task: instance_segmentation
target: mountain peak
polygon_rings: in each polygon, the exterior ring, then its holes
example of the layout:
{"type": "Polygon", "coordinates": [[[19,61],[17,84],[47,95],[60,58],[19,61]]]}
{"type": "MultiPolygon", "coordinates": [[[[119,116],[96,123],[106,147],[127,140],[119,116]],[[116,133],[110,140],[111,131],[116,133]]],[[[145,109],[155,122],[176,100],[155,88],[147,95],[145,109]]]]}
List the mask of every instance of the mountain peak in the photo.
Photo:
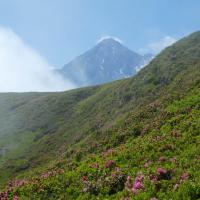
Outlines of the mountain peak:
{"type": "Polygon", "coordinates": [[[119,39],[112,37],[107,37],[101,39],[98,44],[86,52],[79,56],[63,67],[61,71],[62,76],[68,79],[80,87],[92,85],[96,85],[128,77],[133,75],[143,66],[148,62],[145,57],[134,52],[121,43],[119,39]]]}
{"type": "Polygon", "coordinates": [[[128,51],[128,48],[124,46],[121,42],[114,38],[110,37],[111,38],[106,38],[102,40],[95,46],[94,47],[93,49],[97,49],[95,50],[100,51],[104,54],[104,50],[107,54],[108,52],[109,51],[113,51],[113,50],[117,51],[121,51],[123,49],[127,49],[128,51]]]}
{"type": "Polygon", "coordinates": [[[98,44],[111,43],[115,43],[122,44],[122,42],[119,38],[110,36],[106,37],[102,37],[98,42],[98,44]]]}

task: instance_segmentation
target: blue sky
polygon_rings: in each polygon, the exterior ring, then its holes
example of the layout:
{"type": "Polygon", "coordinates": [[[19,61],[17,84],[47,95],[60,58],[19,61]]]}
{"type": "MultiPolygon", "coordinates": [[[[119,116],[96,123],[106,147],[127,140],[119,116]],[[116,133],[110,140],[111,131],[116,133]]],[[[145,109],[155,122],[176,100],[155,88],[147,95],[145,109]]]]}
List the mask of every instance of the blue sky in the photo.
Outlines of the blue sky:
{"type": "Polygon", "coordinates": [[[27,44],[38,52],[42,56],[46,58],[51,65],[58,66],[62,66],[76,56],[93,46],[98,39],[103,36],[110,35],[120,38],[128,47],[136,51],[143,49],[148,49],[148,47],[166,37],[178,39],[192,32],[200,29],[200,1],[196,0],[106,0],[0,0],[0,26],[10,28],[27,44]]]}

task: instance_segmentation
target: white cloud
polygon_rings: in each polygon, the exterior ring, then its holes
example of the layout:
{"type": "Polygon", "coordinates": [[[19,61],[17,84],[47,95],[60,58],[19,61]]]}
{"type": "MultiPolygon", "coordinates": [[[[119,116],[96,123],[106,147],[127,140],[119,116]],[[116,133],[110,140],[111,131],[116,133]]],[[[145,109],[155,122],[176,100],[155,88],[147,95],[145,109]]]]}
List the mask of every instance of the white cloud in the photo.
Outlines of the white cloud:
{"type": "Polygon", "coordinates": [[[107,39],[112,39],[120,43],[123,43],[123,41],[117,37],[108,35],[104,35],[100,37],[97,41],[97,43],[99,43],[104,40],[107,39]]]}
{"type": "Polygon", "coordinates": [[[159,53],[164,49],[169,46],[170,46],[178,40],[170,36],[166,36],[164,37],[158,41],[148,44],[147,47],[139,50],[141,53],[148,53],[150,52],[154,54],[158,54],[159,53]]]}
{"type": "Polygon", "coordinates": [[[158,53],[164,49],[165,48],[169,46],[170,46],[177,41],[175,38],[169,36],[165,36],[165,37],[158,41],[154,43],[149,44],[149,49],[153,51],[152,52],[158,53]]]}
{"type": "Polygon", "coordinates": [[[40,91],[61,91],[70,89],[76,87],[69,81],[63,80],[61,76],[51,69],[54,69],[50,64],[33,49],[26,44],[25,44],[23,40],[10,29],[6,28],[0,27],[0,92],[17,92],[40,91]]]}

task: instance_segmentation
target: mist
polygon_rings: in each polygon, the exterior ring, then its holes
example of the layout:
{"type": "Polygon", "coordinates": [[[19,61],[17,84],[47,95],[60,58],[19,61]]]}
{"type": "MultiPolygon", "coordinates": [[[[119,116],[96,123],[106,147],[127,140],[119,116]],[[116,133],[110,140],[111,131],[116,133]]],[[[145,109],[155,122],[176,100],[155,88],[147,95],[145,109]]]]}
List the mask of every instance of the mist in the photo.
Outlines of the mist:
{"type": "Polygon", "coordinates": [[[0,92],[27,92],[36,91],[40,92],[51,91],[62,91],[71,89],[76,87],[70,80],[66,80],[61,77],[54,69],[54,67],[50,65],[46,59],[41,56],[38,52],[29,46],[12,30],[8,28],[0,27],[0,92]]]}

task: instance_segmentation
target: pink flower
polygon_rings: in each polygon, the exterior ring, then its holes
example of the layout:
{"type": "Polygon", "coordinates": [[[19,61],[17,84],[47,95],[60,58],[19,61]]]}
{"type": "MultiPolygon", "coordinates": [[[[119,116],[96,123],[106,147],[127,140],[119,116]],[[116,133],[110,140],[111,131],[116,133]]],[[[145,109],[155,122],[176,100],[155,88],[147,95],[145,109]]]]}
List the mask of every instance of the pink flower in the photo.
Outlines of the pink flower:
{"type": "Polygon", "coordinates": [[[135,180],[135,181],[139,182],[143,182],[144,178],[144,176],[142,175],[140,175],[136,177],[135,180]]]}
{"type": "Polygon", "coordinates": [[[115,168],[116,172],[120,172],[122,170],[118,167],[115,168]]]}
{"type": "Polygon", "coordinates": [[[180,180],[181,178],[181,181],[185,181],[185,180],[189,179],[189,173],[188,172],[184,172],[181,176],[180,180]]]}
{"type": "Polygon", "coordinates": [[[131,192],[132,190],[132,180],[130,175],[129,177],[128,175],[127,180],[125,184],[125,187],[127,191],[131,192]]]}
{"type": "Polygon", "coordinates": [[[15,194],[13,198],[13,200],[19,200],[19,197],[15,194]]]}
{"type": "Polygon", "coordinates": [[[106,162],[105,165],[106,168],[110,168],[115,166],[116,164],[117,163],[113,160],[110,160],[106,162]]]}
{"type": "Polygon", "coordinates": [[[98,169],[99,168],[99,164],[97,163],[95,163],[91,166],[94,168],[98,169]]]}
{"type": "Polygon", "coordinates": [[[158,176],[156,175],[151,175],[150,178],[151,182],[155,184],[158,182],[158,176]]]}
{"type": "Polygon", "coordinates": [[[188,172],[184,172],[181,176],[178,182],[178,184],[177,182],[174,186],[174,190],[177,190],[180,186],[181,183],[189,179],[189,173],[188,172]]]}
{"type": "Polygon", "coordinates": [[[166,159],[164,156],[162,156],[159,158],[159,162],[163,162],[167,160],[166,159]]]}
{"type": "Polygon", "coordinates": [[[131,181],[131,176],[128,176],[127,179],[127,181],[131,181]]]}
{"type": "Polygon", "coordinates": [[[158,168],[157,171],[158,176],[159,174],[159,179],[171,180],[170,179],[172,178],[171,175],[170,171],[167,170],[163,168],[158,168]]]}
{"type": "Polygon", "coordinates": [[[144,184],[142,182],[136,181],[135,181],[133,185],[133,189],[137,190],[144,189],[144,184]]]}
{"type": "Polygon", "coordinates": [[[144,165],[145,169],[146,167],[147,169],[152,162],[151,160],[148,160],[144,165]]]}
{"type": "Polygon", "coordinates": [[[146,168],[148,168],[149,164],[147,163],[145,163],[144,166],[146,168]]]}
{"type": "Polygon", "coordinates": [[[115,177],[116,175],[116,173],[112,173],[112,177],[115,177]]]}
{"type": "Polygon", "coordinates": [[[88,181],[88,177],[87,176],[83,176],[82,179],[84,181],[88,181]]]}
{"type": "Polygon", "coordinates": [[[167,172],[167,170],[162,168],[158,168],[157,170],[157,174],[161,175],[165,175],[167,172]]]}
{"type": "Polygon", "coordinates": [[[135,193],[133,194],[137,194],[140,190],[144,190],[144,177],[141,173],[137,173],[139,174],[135,179],[134,183],[133,184],[132,191],[135,193]]]}

